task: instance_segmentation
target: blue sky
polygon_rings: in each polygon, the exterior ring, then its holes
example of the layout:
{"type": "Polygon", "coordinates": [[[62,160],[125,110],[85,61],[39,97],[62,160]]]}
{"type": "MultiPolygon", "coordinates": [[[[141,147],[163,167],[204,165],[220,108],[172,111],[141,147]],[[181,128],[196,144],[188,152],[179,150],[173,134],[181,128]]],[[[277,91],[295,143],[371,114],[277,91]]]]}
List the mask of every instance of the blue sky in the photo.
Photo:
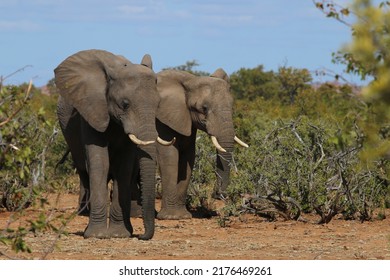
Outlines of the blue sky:
{"type": "MultiPolygon", "coordinates": [[[[252,68],[262,64],[266,70],[275,70],[284,65],[300,68],[306,68],[313,71],[324,67],[340,73],[344,67],[332,64],[331,53],[337,50],[350,41],[350,30],[344,25],[326,17],[316,8],[311,0],[136,0],[0,0],[0,75],[5,76],[27,65],[31,66],[7,79],[7,83],[17,83],[27,82],[32,78],[36,86],[45,85],[53,76],[53,70],[62,60],[76,52],[87,49],[102,49],[125,56],[134,63],[139,63],[145,53],[151,54],[156,72],[164,68],[183,64],[187,61],[196,59],[200,66],[196,69],[211,72],[222,66],[229,75],[243,67],[252,68]]],[[[343,4],[349,1],[336,1],[343,4]]]]}

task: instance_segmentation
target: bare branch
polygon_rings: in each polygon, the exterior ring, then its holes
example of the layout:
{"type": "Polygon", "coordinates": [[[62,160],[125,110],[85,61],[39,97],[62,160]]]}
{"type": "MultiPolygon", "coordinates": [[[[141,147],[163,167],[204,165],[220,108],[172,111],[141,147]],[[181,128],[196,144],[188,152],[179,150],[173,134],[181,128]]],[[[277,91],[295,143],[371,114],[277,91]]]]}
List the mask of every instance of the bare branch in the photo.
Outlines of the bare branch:
{"type": "Polygon", "coordinates": [[[27,68],[30,67],[34,67],[31,65],[27,65],[23,67],[4,77],[2,76],[0,76],[0,88],[4,81],[18,73],[23,71],[27,68]]]}
{"type": "Polygon", "coordinates": [[[319,160],[318,160],[313,168],[313,171],[315,171],[318,167],[325,157],[325,154],[322,146],[319,142],[318,145],[320,147],[321,151],[321,156],[319,160]]]}

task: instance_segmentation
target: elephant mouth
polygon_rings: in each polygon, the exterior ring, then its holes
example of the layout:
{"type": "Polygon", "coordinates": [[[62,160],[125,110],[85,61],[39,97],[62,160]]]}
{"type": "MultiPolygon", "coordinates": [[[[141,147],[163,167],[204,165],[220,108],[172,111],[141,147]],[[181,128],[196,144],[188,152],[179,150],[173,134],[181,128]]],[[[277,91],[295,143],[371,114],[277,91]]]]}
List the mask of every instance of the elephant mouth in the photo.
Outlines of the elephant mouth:
{"type": "Polygon", "coordinates": [[[176,140],[175,136],[171,141],[166,141],[162,139],[159,137],[158,136],[156,140],[149,141],[145,141],[141,140],[136,136],[133,134],[129,134],[129,137],[132,142],[137,145],[141,146],[145,146],[153,144],[157,141],[160,144],[164,146],[169,146],[174,144],[176,140]]]}

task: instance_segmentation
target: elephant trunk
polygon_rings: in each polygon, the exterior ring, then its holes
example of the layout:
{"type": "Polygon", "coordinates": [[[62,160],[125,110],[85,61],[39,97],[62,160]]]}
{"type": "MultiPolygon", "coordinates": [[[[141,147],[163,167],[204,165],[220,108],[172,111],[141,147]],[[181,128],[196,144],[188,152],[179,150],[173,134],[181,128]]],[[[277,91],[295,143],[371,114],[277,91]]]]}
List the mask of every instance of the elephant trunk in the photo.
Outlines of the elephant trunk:
{"type": "MultiPolygon", "coordinates": [[[[141,198],[142,206],[143,219],[145,231],[144,234],[140,235],[138,239],[144,240],[148,240],[152,238],[154,234],[155,228],[155,191],[156,179],[155,177],[157,165],[156,160],[156,146],[154,142],[147,145],[139,145],[139,155],[140,177],[141,198]]],[[[155,130],[155,125],[154,123],[151,125],[145,125],[141,127],[139,135],[141,139],[157,139],[157,133],[155,130]]],[[[146,118],[144,123],[147,123],[146,118]]]]}
{"type": "Polygon", "coordinates": [[[226,191],[229,184],[230,178],[230,168],[232,163],[234,143],[234,132],[233,128],[225,130],[221,137],[217,137],[218,141],[220,145],[225,151],[217,150],[216,167],[216,173],[217,177],[216,186],[214,197],[218,198],[227,197],[226,191]]]}
{"type": "Polygon", "coordinates": [[[140,173],[141,195],[143,218],[144,226],[145,230],[144,234],[140,235],[138,239],[144,240],[148,240],[152,238],[154,234],[155,226],[155,189],[156,181],[155,177],[156,167],[156,163],[155,158],[150,156],[152,154],[156,155],[155,146],[154,144],[148,146],[142,147],[141,151],[140,166],[140,173]]]}

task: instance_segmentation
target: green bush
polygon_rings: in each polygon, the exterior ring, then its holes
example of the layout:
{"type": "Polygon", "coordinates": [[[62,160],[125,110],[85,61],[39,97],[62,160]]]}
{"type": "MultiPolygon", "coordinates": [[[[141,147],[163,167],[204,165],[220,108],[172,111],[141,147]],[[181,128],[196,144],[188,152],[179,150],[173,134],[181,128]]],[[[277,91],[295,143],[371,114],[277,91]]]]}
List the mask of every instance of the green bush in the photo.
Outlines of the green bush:
{"type": "Polygon", "coordinates": [[[2,86],[0,83],[0,101],[1,105],[0,114],[0,182],[0,190],[4,204],[9,210],[15,210],[24,203],[28,201],[27,196],[32,193],[32,188],[41,189],[46,191],[56,185],[57,180],[72,168],[70,162],[59,167],[59,172],[55,172],[56,165],[66,150],[66,146],[61,133],[59,133],[59,129],[55,114],[56,110],[57,95],[45,95],[31,84],[24,84],[20,86],[2,86]],[[19,201],[12,201],[11,196],[19,197],[19,201]]]}
{"type": "MultiPolygon", "coordinates": [[[[360,99],[357,93],[358,89],[345,85],[323,84],[318,87],[306,87],[295,96],[293,105],[276,98],[253,97],[236,100],[234,121],[237,135],[251,146],[247,149],[236,147],[234,154],[234,160],[231,172],[231,183],[228,190],[230,200],[225,210],[229,215],[242,213],[248,210],[248,196],[252,201],[267,200],[281,213],[283,218],[298,216],[282,214],[280,210],[290,211],[284,206],[293,200],[303,213],[317,213],[320,223],[328,223],[336,214],[342,214],[345,219],[369,220],[374,218],[375,210],[387,207],[390,200],[389,177],[390,164],[388,157],[369,162],[364,158],[363,153],[367,146],[368,132],[383,138],[390,137],[387,128],[377,124],[375,111],[360,99]]],[[[191,202],[196,201],[196,197],[208,202],[216,178],[214,173],[215,152],[206,143],[208,139],[200,136],[197,143],[197,156],[191,186],[191,202]]],[[[259,213],[252,202],[251,211],[259,213]]]]}
{"type": "MultiPolygon", "coordinates": [[[[68,219],[62,215],[49,215],[46,206],[48,204],[47,193],[58,187],[66,178],[62,172],[55,172],[55,167],[66,148],[64,141],[60,136],[55,116],[56,96],[48,96],[41,94],[40,90],[34,87],[32,83],[19,86],[3,86],[0,82],[0,208],[4,207],[9,211],[15,212],[10,218],[9,224],[23,216],[24,209],[30,206],[34,208],[39,214],[37,218],[29,218],[25,223],[21,221],[19,227],[15,229],[8,226],[0,232],[0,243],[11,247],[12,251],[31,253],[31,249],[24,239],[27,234],[31,233],[35,234],[39,232],[53,231],[59,234],[64,234],[63,229],[59,229],[53,225],[68,219]]],[[[66,164],[60,171],[70,167],[66,164]]]]}
{"type": "Polygon", "coordinates": [[[197,209],[200,211],[208,211],[212,210],[212,199],[211,197],[214,190],[213,182],[215,182],[215,168],[216,156],[215,149],[208,135],[201,131],[199,131],[197,135],[196,144],[196,159],[195,161],[190,184],[188,192],[187,204],[190,208],[197,209]]]}
{"type": "Polygon", "coordinates": [[[285,121],[279,120],[274,123],[265,136],[252,134],[250,150],[238,150],[236,156],[237,168],[238,172],[234,176],[230,187],[231,197],[237,201],[239,194],[245,193],[252,188],[254,196],[265,196],[273,194],[281,198],[293,198],[304,212],[316,212],[320,217],[320,223],[329,222],[334,215],[341,213],[347,218],[358,218],[362,220],[372,219],[374,210],[384,206],[385,197],[389,198],[389,190],[388,181],[381,170],[389,167],[389,162],[384,160],[374,168],[368,169],[361,167],[359,153],[362,147],[359,131],[355,132],[356,138],[348,144],[340,144],[340,132],[338,127],[329,123],[313,122],[304,116],[296,120],[285,121]]]}

